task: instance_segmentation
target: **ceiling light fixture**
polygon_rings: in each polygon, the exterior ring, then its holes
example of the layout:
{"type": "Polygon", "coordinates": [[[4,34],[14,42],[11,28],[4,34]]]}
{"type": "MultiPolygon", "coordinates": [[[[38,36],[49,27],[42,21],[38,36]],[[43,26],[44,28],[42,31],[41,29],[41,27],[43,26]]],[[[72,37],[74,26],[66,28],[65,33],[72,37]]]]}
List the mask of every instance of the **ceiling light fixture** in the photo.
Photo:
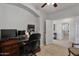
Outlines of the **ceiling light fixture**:
{"type": "Polygon", "coordinates": [[[47,5],[53,5],[55,3],[47,3],[47,5]]]}

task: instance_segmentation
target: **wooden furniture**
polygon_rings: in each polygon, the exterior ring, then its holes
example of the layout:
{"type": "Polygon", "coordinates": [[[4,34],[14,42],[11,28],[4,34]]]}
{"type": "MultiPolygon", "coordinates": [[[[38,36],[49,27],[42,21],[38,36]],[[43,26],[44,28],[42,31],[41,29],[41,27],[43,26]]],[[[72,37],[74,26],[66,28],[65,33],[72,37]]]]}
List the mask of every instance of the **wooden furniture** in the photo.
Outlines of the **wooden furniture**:
{"type": "MultiPolygon", "coordinates": [[[[5,56],[22,56],[27,55],[26,49],[28,49],[29,51],[30,45],[29,47],[30,42],[29,40],[25,39],[24,39],[21,37],[10,37],[12,38],[7,38],[3,40],[0,40],[0,55],[5,56]],[[26,47],[27,45],[28,47],[26,47]]],[[[33,55],[34,54],[40,51],[40,47],[36,49],[33,51],[33,55]]],[[[38,45],[36,44],[31,44],[36,46],[38,45]]],[[[40,44],[40,43],[41,42],[37,43],[40,44]]],[[[37,37],[36,35],[35,37],[37,37]]],[[[40,46],[40,45],[39,44],[39,46],[40,46]]]]}
{"type": "Polygon", "coordinates": [[[68,48],[69,54],[68,56],[70,56],[71,52],[74,56],[79,56],[79,48],[74,47],[74,45],[79,45],[79,44],[74,44],[73,42],[72,47],[68,48]]]}
{"type": "Polygon", "coordinates": [[[2,51],[0,54],[5,55],[12,56],[16,56],[20,55],[20,51],[19,47],[18,38],[9,38],[8,40],[0,41],[0,47],[2,51]]]}

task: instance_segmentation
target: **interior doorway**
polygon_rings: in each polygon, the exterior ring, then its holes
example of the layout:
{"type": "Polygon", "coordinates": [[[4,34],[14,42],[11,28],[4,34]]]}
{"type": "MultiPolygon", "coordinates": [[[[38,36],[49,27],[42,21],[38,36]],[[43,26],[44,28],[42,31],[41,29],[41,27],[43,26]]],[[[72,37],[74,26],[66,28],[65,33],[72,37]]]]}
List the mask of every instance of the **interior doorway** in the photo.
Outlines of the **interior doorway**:
{"type": "Polygon", "coordinates": [[[69,40],[69,24],[67,23],[62,23],[62,27],[63,39],[65,40],[69,40]]]}

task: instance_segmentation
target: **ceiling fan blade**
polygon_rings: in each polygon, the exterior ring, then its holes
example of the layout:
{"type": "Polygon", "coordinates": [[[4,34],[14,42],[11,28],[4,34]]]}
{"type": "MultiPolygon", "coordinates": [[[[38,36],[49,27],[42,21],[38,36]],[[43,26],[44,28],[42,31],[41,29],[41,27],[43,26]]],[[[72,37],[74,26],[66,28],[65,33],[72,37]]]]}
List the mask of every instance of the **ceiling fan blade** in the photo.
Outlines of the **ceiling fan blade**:
{"type": "Polygon", "coordinates": [[[46,5],[48,4],[46,3],[45,3],[40,7],[42,8],[46,5]]]}

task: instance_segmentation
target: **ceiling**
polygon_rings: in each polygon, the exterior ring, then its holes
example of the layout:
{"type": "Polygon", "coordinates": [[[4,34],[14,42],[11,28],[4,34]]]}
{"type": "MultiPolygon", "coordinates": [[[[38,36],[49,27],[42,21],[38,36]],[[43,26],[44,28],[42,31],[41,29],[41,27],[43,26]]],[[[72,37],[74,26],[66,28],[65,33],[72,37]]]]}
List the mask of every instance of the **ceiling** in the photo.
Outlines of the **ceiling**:
{"type": "Polygon", "coordinates": [[[30,5],[34,7],[34,8],[39,10],[45,13],[46,14],[48,14],[56,12],[64,9],[69,8],[75,5],[77,5],[77,3],[58,3],[58,7],[54,8],[56,7],[53,7],[53,5],[47,5],[43,8],[40,7],[44,4],[42,3],[29,3],[30,5]]]}

